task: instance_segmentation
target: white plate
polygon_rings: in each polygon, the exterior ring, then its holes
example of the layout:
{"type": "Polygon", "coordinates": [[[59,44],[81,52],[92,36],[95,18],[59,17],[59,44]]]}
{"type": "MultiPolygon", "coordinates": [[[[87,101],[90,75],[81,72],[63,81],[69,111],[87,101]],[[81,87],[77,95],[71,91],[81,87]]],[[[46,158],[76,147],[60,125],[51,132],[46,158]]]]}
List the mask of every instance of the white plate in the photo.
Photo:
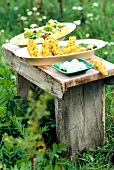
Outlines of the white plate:
{"type": "MultiPolygon", "coordinates": [[[[24,33],[22,33],[14,37],[10,40],[10,44],[11,42],[12,44],[22,46],[27,45],[28,41],[28,39],[26,38],[24,38],[24,33]]],[[[60,24],[64,25],[69,28],[69,32],[65,34],[64,35],[57,38],[59,40],[60,40],[64,37],[72,32],[76,27],[76,25],[72,23],[62,23],[60,24]]],[[[44,39],[42,38],[40,38],[34,41],[38,44],[41,43],[42,43],[44,39]]],[[[43,27],[35,28],[37,31],[44,28],[46,26],[41,26],[43,27]]]]}
{"type": "MultiPolygon", "coordinates": [[[[83,43],[88,44],[92,43],[98,46],[97,47],[97,48],[93,50],[89,50],[84,52],[75,53],[60,55],[44,57],[31,57],[28,52],[27,49],[27,47],[22,48],[18,49],[15,53],[16,56],[21,57],[26,59],[26,60],[29,64],[30,65],[36,66],[51,65],[55,63],[60,62],[66,60],[68,60],[76,58],[89,59],[93,57],[94,55],[94,51],[99,49],[105,46],[107,43],[101,40],[93,39],[84,39],[82,40],[77,40],[76,43],[77,45],[83,43]]],[[[66,46],[66,45],[68,41],[59,41],[59,45],[62,46],[66,46]]],[[[39,50],[40,50],[42,46],[40,43],[38,46],[39,50]]]]}
{"type": "MultiPolygon", "coordinates": [[[[94,51],[99,49],[103,47],[107,44],[105,41],[96,39],[83,39],[79,40],[76,40],[76,45],[78,45],[82,43],[87,44],[93,44],[97,46],[98,47],[92,50],[85,51],[76,53],[66,54],[53,56],[52,54],[52,56],[42,57],[31,57],[28,52],[27,47],[22,48],[18,49],[15,53],[16,56],[24,58],[29,58],[34,59],[38,58],[37,59],[41,58],[45,59],[43,58],[55,58],[67,56],[71,56],[81,54],[85,54],[85,56],[87,52],[88,53],[90,51],[94,51]]],[[[60,41],[58,42],[59,46],[67,46],[65,45],[69,42],[67,41],[60,41]]],[[[39,50],[40,51],[42,47],[42,45],[41,44],[37,45],[37,46],[39,50]]]]}

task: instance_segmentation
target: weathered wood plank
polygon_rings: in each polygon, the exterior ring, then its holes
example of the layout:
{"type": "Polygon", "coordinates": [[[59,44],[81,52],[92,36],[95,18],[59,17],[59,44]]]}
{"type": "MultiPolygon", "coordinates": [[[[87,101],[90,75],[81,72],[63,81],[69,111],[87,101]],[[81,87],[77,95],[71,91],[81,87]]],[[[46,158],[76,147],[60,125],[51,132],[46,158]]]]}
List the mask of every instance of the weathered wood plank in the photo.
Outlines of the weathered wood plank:
{"type": "Polygon", "coordinates": [[[34,87],[36,91],[37,90],[38,90],[38,94],[36,95],[38,95],[44,92],[44,90],[43,90],[29,81],[22,76],[18,74],[16,74],[16,78],[17,90],[17,94],[22,97],[23,101],[23,103],[26,103],[28,99],[29,91],[33,89],[34,87]]]}
{"type": "Polygon", "coordinates": [[[40,68],[49,75],[50,75],[57,81],[61,82],[63,90],[63,92],[66,92],[67,91],[69,87],[71,87],[86,83],[102,79],[106,79],[106,78],[114,75],[114,64],[111,63],[100,58],[96,56],[92,57],[99,60],[100,60],[106,65],[108,72],[108,76],[104,76],[101,74],[100,74],[98,70],[92,69],[88,70],[86,73],[72,76],[68,76],[64,75],[51,67],[52,66],[42,66],[38,68],[40,68]]]}
{"type": "Polygon", "coordinates": [[[16,82],[18,89],[17,87],[17,91],[18,95],[22,97],[23,101],[23,102],[27,102],[28,94],[28,93],[30,89],[30,88],[34,86],[34,84],[29,81],[22,76],[18,74],[16,76],[16,82]]]}
{"type": "Polygon", "coordinates": [[[4,44],[2,47],[3,55],[8,65],[17,72],[24,77],[30,81],[37,85],[41,88],[45,90],[48,88],[50,93],[53,95],[57,96],[57,97],[62,99],[63,95],[68,89],[70,87],[76,86],[82,84],[97,80],[109,77],[114,75],[114,64],[113,64],[102,59],[98,57],[94,56],[94,58],[101,60],[106,65],[108,72],[108,76],[104,76],[100,74],[98,70],[92,69],[88,70],[86,73],[72,76],[68,76],[64,75],[53,68],[51,67],[53,66],[41,66],[37,68],[29,65],[25,60],[14,55],[15,50],[16,50],[20,47],[12,45],[8,43],[9,44],[4,44]]]}
{"type": "Polygon", "coordinates": [[[105,124],[105,114],[104,85],[104,80],[101,80],[93,82],[74,87],[69,89],[64,96],[63,100],[57,99],[58,98],[55,99],[56,121],[57,133],[57,137],[60,141],[68,144],[69,148],[69,153],[73,155],[74,154],[75,154],[77,150],[81,150],[85,148],[95,148],[104,142],[105,124]]]}
{"type": "Polygon", "coordinates": [[[60,82],[54,80],[54,78],[53,78],[49,75],[41,70],[41,68],[30,66],[25,60],[14,55],[13,50],[12,51],[6,50],[4,47],[3,50],[2,50],[4,58],[9,67],[17,73],[21,75],[26,79],[39,87],[44,90],[57,97],[62,99],[63,95],[62,87],[60,82]]]}

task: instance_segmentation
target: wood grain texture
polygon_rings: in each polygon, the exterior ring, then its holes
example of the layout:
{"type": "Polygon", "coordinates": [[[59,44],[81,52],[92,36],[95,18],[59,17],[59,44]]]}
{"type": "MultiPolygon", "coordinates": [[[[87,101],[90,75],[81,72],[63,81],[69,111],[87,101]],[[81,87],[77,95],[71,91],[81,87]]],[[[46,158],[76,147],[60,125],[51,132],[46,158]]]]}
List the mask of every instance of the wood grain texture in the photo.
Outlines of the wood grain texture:
{"type": "Polygon", "coordinates": [[[22,58],[20,58],[14,55],[13,50],[11,51],[7,50],[3,48],[3,50],[2,50],[4,58],[9,67],[13,70],[20,75],[21,75],[26,79],[39,87],[44,90],[55,96],[59,97],[57,98],[61,98],[63,97],[63,93],[61,85],[61,83],[58,83],[60,82],[54,80],[54,78],[53,78],[49,75],[43,71],[42,72],[41,68],[31,66],[22,58]]]}
{"type": "Polygon", "coordinates": [[[60,141],[68,144],[69,148],[69,153],[73,155],[78,151],[76,150],[81,150],[85,148],[95,148],[104,142],[105,124],[105,114],[104,85],[104,81],[102,80],[98,80],[100,81],[97,81],[82,85],[71,88],[67,92],[64,96],[64,98],[61,102],[61,100],[56,98],[55,100],[56,120],[57,133],[57,137],[60,141]]]}
{"type": "Polygon", "coordinates": [[[98,70],[92,69],[88,70],[86,73],[72,76],[67,76],[59,72],[50,66],[43,66],[35,67],[31,66],[27,63],[25,59],[21,58],[18,57],[14,55],[15,50],[19,49],[20,47],[6,43],[8,44],[4,44],[2,47],[3,56],[10,68],[14,70],[21,75],[27,79],[41,88],[45,90],[48,89],[48,90],[52,95],[57,96],[57,97],[62,99],[63,95],[68,89],[68,88],[76,86],[82,84],[94,81],[96,80],[105,79],[109,77],[114,75],[114,64],[113,64],[102,59],[96,56],[93,57],[95,58],[102,61],[106,66],[108,71],[108,76],[104,76],[100,74],[98,70]]]}
{"type": "Polygon", "coordinates": [[[29,81],[22,76],[18,74],[17,73],[16,78],[17,90],[17,94],[22,97],[23,101],[23,103],[26,103],[27,101],[28,95],[28,91],[29,93],[30,88],[34,86],[34,84],[29,81]]]}

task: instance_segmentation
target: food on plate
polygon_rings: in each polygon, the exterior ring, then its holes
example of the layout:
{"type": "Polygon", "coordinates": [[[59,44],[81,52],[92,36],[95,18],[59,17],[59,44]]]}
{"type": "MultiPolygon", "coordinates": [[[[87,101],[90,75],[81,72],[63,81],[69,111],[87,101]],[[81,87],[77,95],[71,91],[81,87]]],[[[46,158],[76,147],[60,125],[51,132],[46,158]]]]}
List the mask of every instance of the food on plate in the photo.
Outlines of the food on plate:
{"type": "Polygon", "coordinates": [[[97,45],[93,44],[94,43],[88,44],[82,43],[78,45],[82,45],[81,46],[86,48],[86,50],[91,50],[97,48],[97,45]]]}
{"type": "MultiPolygon", "coordinates": [[[[55,55],[53,56],[67,54],[82,52],[83,51],[87,51],[86,48],[83,47],[79,45],[76,45],[76,37],[72,36],[70,36],[67,44],[65,45],[67,46],[59,46],[59,41],[54,39],[50,40],[52,41],[44,40],[44,42],[42,44],[42,49],[44,48],[44,50],[42,50],[43,52],[45,49],[45,51],[49,51],[53,54],[51,55],[55,55]]],[[[44,53],[41,54],[44,56],[48,56],[49,55],[44,55],[44,53]]]]}
{"type": "Polygon", "coordinates": [[[103,62],[96,59],[91,59],[90,61],[94,66],[94,68],[98,70],[102,75],[107,76],[108,74],[108,72],[105,65],[102,63],[103,62]]]}
{"type": "MultiPolygon", "coordinates": [[[[74,36],[70,36],[66,45],[65,46],[61,46],[59,45],[59,41],[56,39],[47,40],[46,38],[42,44],[41,50],[37,50],[41,52],[37,52],[37,55],[36,52],[34,53],[32,53],[32,57],[35,54],[35,57],[41,56],[43,57],[50,56],[54,55],[53,56],[69,54],[83,52],[88,50],[87,48],[80,45],[77,45],[76,42],[76,37],[74,36]]],[[[31,39],[32,41],[29,40],[27,46],[27,48],[29,51],[28,46],[31,46],[32,49],[32,45],[33,44],[34,47],[35,45],[35,48],[38,48],[36,43],[35,41],[31,39]],[[32,43],[30,43],[31,41],[32,43]]]]}
{"type": "Polygon", "coordinates": [[[25,39],[23,34],[20,34],[16,36],[9,41],[13,44],[19,45],[22,44],[20,45],[25,45],[26,44],[27,46],[28,40],[29,39],[25,39]]]}
{"type": "Polygon", "coordinates": [[[70,36],[66,47],[73,46],[75,46],[76,42],[76,37],[74,36],[70,36]]]}
{"type": "Polygon", "coordinates": [[[63,55],[64,54],[68,54],[81,52],[86,51],[86,48],[83,47],[79,45],[76,45],[76,37],[74,36],[70,36],[67,44],[65,48],[64,46],[61,50],[63,55]]]}
{"type": "Polygon", "coordinates": [[[54,56],[58,55],[62,55],[63,54],[61,49],[60,48],[59,43],[58,45],[58,40],[54,40],[54,39],[50,42],[52,46],[51,51],[54,56]]]}
{"type": "Polygon", "coordinates": [[[35,40],[28,40],[27,49],[31,57],[35,57],[42,56],[42,55],[39,51],[35,42],[33,41],[35,40]]]}
{"type": "Polygon", "coordinates": [[[16,45],[27,45],[28,39],[32,39],[36,41],[38,43],[42,43],[45,39],[50,40],[54,38],[55,39],[59,39],[63,38],[63,37],[71,32],[75,29],[76,25],[72,23],[61,23],[56,20],[51,19],[44,25],[46,26],[42,26],[37,28],[25,28],[23,33],[20,34],[14,37],[10,40],[10,42],[16,45]]]}
{"type": "Polygon", "coordinates": [[[58,71],[66,75],[73,75],[77,74],[84,73],[88,70],[92,68],[93,66],[91,63],[83,59],[79,58],[75,59],[77,58],[73,59],[72,59],[56,63],[55,63],[51,66],[58,71]]]}
{"type": "Polygon", "coordinates": [[[47,40],[46,40],[42,43],[42,47],[41,52],[42,56],[50,56],[51,54],[51,47],[52,47],[49,41],[47,40]]]}
{"type": "Polygon", "coordinates": [[[86,64],[82,62],[77,60],[78,59],[73,59],[71,62],[67,61],[66,61],[61,64],[60,63],[59,69],[63,70],[67,72],[75,72],[80,71],[86,69],[86,64]]]}
{"type": "Polygon", "coordinates": [[[27,39],[32,39],[36,40],[38,39],[42,41],[42,43],[44,39],[46,39],[50,40],[54,38],[57,39],[62,36],[66,35],[70,30],[67,26],[62,23],[61,23],[56,20],[54,20],[50,19],[46,24],[45,26],[40,28],[36,28],[26,29],[24,32],[24,38],[27,39]]]}

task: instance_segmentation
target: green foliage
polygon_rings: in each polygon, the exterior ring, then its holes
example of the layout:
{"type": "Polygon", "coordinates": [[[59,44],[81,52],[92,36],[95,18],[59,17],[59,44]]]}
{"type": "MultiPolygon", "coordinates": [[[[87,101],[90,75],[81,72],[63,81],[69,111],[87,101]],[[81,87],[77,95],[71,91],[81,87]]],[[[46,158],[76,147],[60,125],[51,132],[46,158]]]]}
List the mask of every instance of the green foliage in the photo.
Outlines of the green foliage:
{"type": "Polygon", "coordinates": [[[22,149],[17,146],[17,144],[13,145],[12,141],[11,143],[10,141],[10,137],[8,137],[12,135],[15,138],[20,137],[18,136],[23,137],[25,134],[25,127],[24,122],[22,125],[22,112],[23,114],[25,110],[26,112],[26,105],[22,106],[24,105],[20,102],[19,103],[20,98],[19,96],[15,96],[7,102],[6,107],[4,111],[5,112],[0,112],[0,140],[1,138],[0,146],[1,150],[0,151],[0,159],[4,165],[9,166],[7,167],[14,166],[19,158],[20,160],[23,154],[23,153],[22,149]]]}
{"type": "Polygon", "coordinates": [[[41,159],[40,160],[38,156],[39,168],[38,166],[39,170],[61,170],[61,168],[64,170],[64,166],[66,163],[66,158],[62,157],[60,154],[61,152],[62,154],[62,152],[67,150],[67,148],[66,144],[61,143],[59,144],[53,143],[52,148],[53,149],[48,151],[48,153],[47,151],[43,157],[42,162],[41,159]]]}
{"type": "Polygon", "coordinates": [[[48,153],[46,150],[46,145],[44,142],[43,138],[42,133],[47,130],[44,125],[44,127],[40,126],[41,122],[40,120],[45,116],[49,116],[49,111],[46,110],[47,106],[47,104],[52,98],[51,96],[45,93],[38,93],[39,97],[37,97],[35,92],[35,96],[30,90],[28,100],[28,105],[22,103],[22,99],[18,96],[16,96],[8,101],[6,105],[6,110],[4,115],[1,115],[1,129],[0,127],[1,133],[1,142],[0,144],[1,148],[0,153],[0,157],[2,164],[2,166],[6,165],[6,168],[13,169],[17,169],[17,168],[21,169],[25,168],[29,169],[36,170],[37,168],[44,167],[47,169],[49,164],[50,165],[56,169],[58,169],[60,164],[61,165],[63,161],[62,159],[59,159],[59,155],[62,151],[66,151],[66,145],[61,143],[57,145],[58,144],[53,144],[52,150],[48,150],[48,153]],[[46,156],[47,154],[50,161],[48,161],[46,156]],[[39,98],[39,100],[35,100],[35,98],[39,98]],[[44,164],[44,160],[45,162],[45,167],[44,164]]]}

